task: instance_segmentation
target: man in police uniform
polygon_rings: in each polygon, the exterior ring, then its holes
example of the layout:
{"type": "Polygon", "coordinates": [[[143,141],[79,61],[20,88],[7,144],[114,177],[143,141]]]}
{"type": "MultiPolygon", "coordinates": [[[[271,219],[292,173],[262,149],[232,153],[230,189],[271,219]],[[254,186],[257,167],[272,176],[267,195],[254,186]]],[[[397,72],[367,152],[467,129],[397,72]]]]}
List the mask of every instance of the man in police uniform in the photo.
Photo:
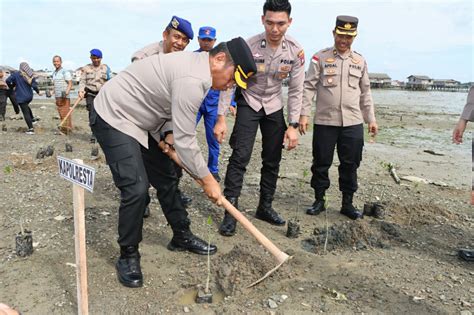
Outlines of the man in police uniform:
{"type": "MultiPolygon", "coordinates": [[[[218,162],[220,147],[218,142],[213,132],[217,119],[218,107],[220,91],[211,88],[205,98],[198,112],[196,123],[197,125],[202,117],[204,117],[205,130],[208,147],[208,168],[211,173],[218,182],[221,180],[218,169],[218,162]]],[[[216,41],[216,32],[215,28],[208,26],[204,26],[199,29],[198,39],[200,48],[195,52],[209,51],[213,48],[216,41]]]]}
{"type": "Polygon", "coordinates": [[[300,119],[300,131],[303,135],[307,130],[313,97],[316,95],[316,110],[314,118],[313,143],[313,160],[311,185],[315,192],[315,203],[307,210],[307,214],[316,215],[326,210],[325,199],[325,192],[330,186],[328,171],[332,163],[336,144],[340,163],[339,170],[339,188],[342,193],[342,202],[341,213],[354,220],[362,217],[362,213],[353,206],[353,195],[357,189],[357,170],[361,161],[364,142],[363,131],[363,122],[368,123],[368,132],[373,136],[377,135],[378,128],[375,117],[366,60],[360,54],[350,49],[353,41],[357,34],[358,19],[350,16],[338,16],[336,20],[336,26],[333,31],[334,41],[334,46],[320,51],[313,56],[307,72],[304,87],[303,106],[300,119]]]}
{"type": "MultiPolygon", "coordinates": [[[[104,85],[111,77],[111,72],[109,66],[101,63],[102,57],[102,52],[98,49],[92,49],[90,52],[90,58],[92,63],[82,67],[82,70],[79,85],[79,89],[78,96],[82,99],[86,96],[86,104],[90,120],[90,113],[94,105],[94,100],[100,90],[104,85]]],[[[95,137],[93,133],[92,134],[90,140],[91,143],[95,143],[95,137]]]]}
{"type": "Polygon", "coordinates": [[[142,48],[133,54],[131,58],[132,62],[154,55],[161,53],[168,53],[182,51],[185,49],[194,36],[191,24],[188,20],[173,15],[171,20],[165,29],[162,34],[163,40],[159,42],[152,43],[142,48]]]}
{"type": "Polygon", "coordinates": [[[219,45],[208,53],[204,52],[199,54],[187,52],[154,55],[134,63],[114,77],[98,94],[91,115],[91,126],[101,146],[113,176],[114,182],[121,193],[118,228],[121,253],[116,265],[119,282],[128,287],[140,287],[143,283],[138,246],[142,239],[143,211],[147,200],[149,183],[156,188],[161,185],[171,188],[167,198],[170,198],[171,207],[162,207],[166,218],[173,231],[173,237],[167,248],[171,250],[186,250],[201,254],[215,253],[217,248],[192,234],[187,212],[183,208],[176,205],[181,203],[177,194],[172,191],[176,186],[172,184],[176,179],[172,162],[165,153],[175,149],[180,161],[201,184],[205,194],[213,201],[220,205],[222,196],[219,184],[210,173],[202,156],[196,138],[195,118],[202,101],[210,86],[221,91],[232,88],[235,82],[245,88],[245,80],[257,70],[249,48],[241,37],[219,45]],[[157,146],[163,140],[164,152],[157,146]],[[173,133],[168,132],[173,128],[173,133]]]}
{"type": "MultiPolygon", "coordinates": [[[[267,0],[263,7],[263,15],[261,19],[266,31],[247,40],[257,66],[257,74],[249,79],[247,90],[237,89],[235,100],[237,104],[237,112],[235,124],[229,143],[233,150],[227,169],[224,194],[229,201],[237,207],[243,183],[243,177],[251,156],[257,132],[259,125],[262,136],[262,164],[260,186],[260,199],[256,214],[257,218],[275,225],[285,225],[285,220],[272,208],[272,202],[274,197],[282,153],[283,143],[290,150],[296,147],[298,142],[298,120],[300,116],[304,77],[304,53],[300,44],[290,36],[285,35],[292,21],[290,16],[291,6],[288,1],[272,0],[267,0]],[[289,77],[288,90],[288,116],[289,126],[286,125],[283,113],[282,92],[282,80],[289,77]]],[[[236,221],[229,213],[226,213],[218,232],[225,236],[230,236],[235,233],[236,221]]],[[[226,129],[225,117],[220,113],[215,130],[217,136],[221,141],[226,129]]]]}
{"type": "MultiPolygon", "coordinates": [[[[150,56],[162,53],[164,54],[181,51],[185,49],[194,36],[191,23],[185,19],[177,16],[173,16],[162,34],[163,40],[146,46],[133,54],[131,58],[132,62],[134,62],[150,56]]],[[[179,166],[175,165],[175,171],[178,179],[176,183],[176,191],[179,195],[185,208],[192,202],[192,198],[183,193],[179,188],[179,181],[183,175],[182,170],[179,166]]],[[[160,201],[165,197],[163,192],[157,191],[157,196],[162,206],[167,207],[168,203],[160,201]]],[[[150,198],[148,200],[145,210],[144,217],[147,218],[150,214],[150,210],[149,206],[150,198]]],[[[159,189],[163,189],[162,185],[159,189]]]]}

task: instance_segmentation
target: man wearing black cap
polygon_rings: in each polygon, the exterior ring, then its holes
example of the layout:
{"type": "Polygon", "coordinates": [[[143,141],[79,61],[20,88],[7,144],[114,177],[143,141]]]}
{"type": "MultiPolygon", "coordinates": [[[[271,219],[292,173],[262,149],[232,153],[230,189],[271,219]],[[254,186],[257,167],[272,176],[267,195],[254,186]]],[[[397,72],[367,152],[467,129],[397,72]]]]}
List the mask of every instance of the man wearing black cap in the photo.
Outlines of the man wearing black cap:
{"type": "Polygon", "coordinates": [[[362,217],[362,213],[353,206],[353,195],[357,189],[357,170],[361,161],[364,142],[363,129],[363,122],[368,123],[368,131],[374,138],[377,133],[378,128],[375,117],[366,60],[359,54],[350,48],[357,33],[358,19],[351,16],[338,16],[333,34],[334,38],[334,46],[320,51],[313,56],[307,72],[304,87],[303,106],[300,119],[300,131],[303,135],[307,129],[313,96],[317,96],[314,120],[313,139],[313,160],[311,185],[315,192],[315,201],[311,207],[307,209],[307,214],[316,215],[326,210],[325,199],[325,193],[330,185],[328,171],[332,163],[336,145],[340,163],[339,168],[339,188],[342,193],[342,204],[340,213],[354,220],[362,217]]]}
{"type": "MultiPolygon", "coordinates": [[[[237,106],[237,115],[229,144],[233,150],[227,167],[224,194],[229,201],[237,207],[243,183],[243,179],[246,169],[251,157],[257,131],[259,127],[262,135],[262,164],[260,184],[260,198],[256,213],[257,218],[275,225],[285,225],[285,220],[272,208],[272,203],[276,189],[283,143],[289,151],[298,145],[298,120],[300,115],[304,76],[304,53],[300,44],[285,33],[293,20],[290,18],[291,6],[289,2],[284,0],[267,0],[263,7],[263,15],[261,19],[266,31],[247,40],[257,66],[257,74],[249,79],[248,90],[236,90],[235,99],[237,106]],[[288,127],[285,121],[283,112],[282,81],[288,78],[288,127]]],[[[235,235],[236,221],[227,211],[219,229],[220,234],[226,236],[235,235]]],[[[215,131],[220,141],[225,131],[225,117],[220,113],[215,131]]]]}
{"type": "MultiPolygon", "coordinates": [[[[111,77],[111,72],[109,66],[101,63],[102,58],[102,54],[101,50],[97,49],[92,49],[90,52],[91,63],[81,68],[81,75],[79,85],[79,89],[78,96],[82,99],[86,96],[86,104],[88,112],[90,118],[90,112],[94,105],[94,100],[100,90],[104,85],[111,77]]],[[[92,133],[90,140],[91,143],[95,143],[96,140],[94,134],[92,133]]]]}
{"type": "MultiPolygon", "coordinates": [[[[210,173],[202,156],[196,138],[195,119],[202,100],[210,87],[220,90],[231,89],[235,83],[244,88],[247,79],[257,70],[250,51],[243,38],[236,38],[228,42],[220,44],[209,52],[196,53],[186,52],[154,55],[134,63],[116,76],[101,90],[96,99],[94,109],[91,114],[91,126],[106,157],[107,162],[113,175],[114,183],[121,192],[121,200],[119,209],[118,240],[121,251],[116,267],[119,281],[124,285],[130,287],[140,287],[143,283],[138,247],[142,239],[143,211],[147,200],[149,183],[156,188],[161,185],[174,189],[175,185],[171,184],[176,178],[172,162],[164,152],[175,149],[181,163],[202,186],[204,193],[214,202],[220,204],[222,195],[219,184],[210,173]],[[164,151],[159,150],[158,144],[162,140],[164,145],[164,151]],[[174,133],[169,133],[172,127],[174,133]]],[[[172,206],[163,208],[164,214],[173,231],[173,237],[167,247],[170,251],[185,250],[200,254],[214,254],[217,250],[216,246],[208,244],[193,234],[190,229],[190,221],[184,208],[177,206],[181,201],[175,192],[169,191],[167,195],[172,206]]]]}

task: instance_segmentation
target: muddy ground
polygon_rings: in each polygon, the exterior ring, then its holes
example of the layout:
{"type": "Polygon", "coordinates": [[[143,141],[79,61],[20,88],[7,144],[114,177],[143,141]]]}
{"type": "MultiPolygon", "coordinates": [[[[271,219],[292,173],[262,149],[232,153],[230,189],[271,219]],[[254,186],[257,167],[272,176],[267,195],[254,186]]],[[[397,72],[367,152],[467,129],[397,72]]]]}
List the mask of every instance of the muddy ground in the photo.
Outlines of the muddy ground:
{"type": "MultiPolygon", "coordinates": [[[[456,115],[417,113],[380,107],[376,110],[381,132],[375,144],[366,143],[355,202],[360,209],[365,202],[380,200],[385,205],[385,219],[368,217],[354,223],[339,214],[340,196],[337,186],[337,167],[331,168],[332,186],[329,191],[329,212],[315,217],[306,216],[304,209],[314,200],[307,175],[311,161],[311,134],[303,136],[297,150],[284,153],[274,206],[285,218],[300,221],[301,233],[297,239],[286,238],[286,227],[275,227],[253,218],[258,199],[260,159],[260,140],[256,145],[247,173],[240,203],[242,212],[270,239],[293,258],[270,277],[252,289],[246,287],[276,265],[274,259],[239,225],[236,237],[224,238],[216,232],[224,212],[210,203],[187,175],[182,179],[182,189],[194,198],[189,211],[194,232],[204,238],[209,236],[208,216],[212,218],[211,237],[219,252],[211,258],[211,286],[216,301],[212,304],[194,304],[195,287],[206,282],[207,257],[188,253],[170,252],[165,248],[172,235],[154,196],[151,215],[144,223],[144,239],[141,245],[142,265],[145,281],[143,288],[131,289],[121,286],[116,279],[114,264],[119,250],[116,242],[118,194],[101,151],[98,159],[92,159],[86,110],[82,106],[74,114],[74,134],[68,137],[54,134],[58,122],[54,104],[49,100],[36,100],[32,106],[33,112],[42,118],[36,127],[36,135],[25,135],[25,122],[8,118],[0,135],[0,301],[18,308],[25,314],[74,314],[77,308],[71,184],[58,176],[56,155],[80,159],[97,170],[94,194],[86,193],[86,219],[90,314],[227,313],[272,314],[349,313],[434,314],[468,314],[474,312],[474,264],[459,260],[456,249],[474,246],[474,215],[469,204],[471,184],[470,143],[455,147],[449,143],[450,132],[457,119],[456,115]],[[34,253],[21,259],[15,252],[15,235],[20,229],[20,218],[25,228],[33,231],[34,253]],[[399,176],[414,176],[428,180],[432,184],[404,181],[395,184],[387,169],[388,162],[394,164],[399,176]],[[52,144],[55,150],[53,156],[36,160],[38,150],[52,144]],[[437,147],[423,141],[424,130],[439,138],[437,147]],[[65,142],[72,144],[74,152],[65,152],[65,142]],[[423,151],[431,150],[443,155],[434,155],[423,151]]],[[[226,142],[222,148],[221,173],[223,178],[230,149],[226,142]]],[[[10,105],[6,116],[14,116],[10,105]]],[[[204,140],[201,123],[199,139],[204,140]]],[[[229,129],[234,119],[228,116],[229,129]]]]}

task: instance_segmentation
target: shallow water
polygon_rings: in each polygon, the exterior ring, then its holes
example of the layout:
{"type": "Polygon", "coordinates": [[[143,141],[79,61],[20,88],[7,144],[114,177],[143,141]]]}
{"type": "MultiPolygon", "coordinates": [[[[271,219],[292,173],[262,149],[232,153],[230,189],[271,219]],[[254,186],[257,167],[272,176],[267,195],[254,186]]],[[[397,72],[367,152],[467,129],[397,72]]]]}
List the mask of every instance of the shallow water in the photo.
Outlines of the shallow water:
{"type": "Polygon", "coordinates": [[[460,114],[465,106],[467,98],[467,92],[455,92],[433,91],[418,91],[396,90],[391,90],[373,89],[372,93],[375,105],[376,106],[392,107],[398,110],[404,110],[416,112],[455,114],[460,114]]]}

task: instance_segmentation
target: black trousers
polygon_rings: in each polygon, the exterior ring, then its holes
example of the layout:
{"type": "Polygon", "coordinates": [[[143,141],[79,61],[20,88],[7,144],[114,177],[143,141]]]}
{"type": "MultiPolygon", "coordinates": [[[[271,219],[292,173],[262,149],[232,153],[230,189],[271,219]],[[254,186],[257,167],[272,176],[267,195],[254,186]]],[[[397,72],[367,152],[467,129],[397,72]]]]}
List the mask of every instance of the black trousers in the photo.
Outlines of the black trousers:
{"type": "Polygon", "coordinates": [[[334,151],[337,144],[337,151],[340,164],[338,169],[339,173],[339,188],[342,193],[353,193],[358,189],[357,178],[357,170],[362,159],[362,152],[364,143],[363,134],[363,124],[345,127],[329,126],[315,124],[313,132],[313,141],[312,145],[313,163],[311,168],[312,174],[311,185],[315,192],[316,196],[323,194],[330,186],[330,180],[328,175],[328,171],[331,166],[333,161],[334,151]]]}
{"type": "Polygon", "coordinates": [[[20,103],[18,104],[21,110],[25,121],[29,129],[33,129],[33,115],[30,107],[29,106],[30,101],[25,103],[20,103]]]}
{"type": "Polygon", "coordinates": [[[259,125],[262,136],[262,151],[261,155],[262,161],[260,188],[260,196],[274,197],[282,153],[282,145],[286,126],[283,114],[283,109],[269,115],[266,115],[263,108],[257,112],[247,105],[242,96],[237,103],[238,108],[235,123],[229,143],[233,150],[228,164],[224,182],[225,186],[224,193],[225,197],[239,197],[242,189],[244,175],[252,154],[253,148],[259,125]]]}
{"type": "Polygon", "coordinates": [[[9,91],[6,89],[0,89],[0,118],[4,118],[4,117],[6,113],[6,109],[8,94],[9,91]]]}
{"type": "Polygon", "coordinates": [[[90,114],[90,121],[91,127],[106,157],[107,163],[112,173],[115,185],[120,191],[120,198],[118,232],[118,242],[120,246],[138,245],[142,239],[143,215],[147,201],[149,182],[157,189],[160,203],[166,218],[173,229],[184,229],[189,227],[188,215],[177,194],[176,176],[172,162],[158,147],[156,142],[150,141],[150,150],[145,149],[133,138],[113,128],[98,115],[92,107],[90,114]]]}

